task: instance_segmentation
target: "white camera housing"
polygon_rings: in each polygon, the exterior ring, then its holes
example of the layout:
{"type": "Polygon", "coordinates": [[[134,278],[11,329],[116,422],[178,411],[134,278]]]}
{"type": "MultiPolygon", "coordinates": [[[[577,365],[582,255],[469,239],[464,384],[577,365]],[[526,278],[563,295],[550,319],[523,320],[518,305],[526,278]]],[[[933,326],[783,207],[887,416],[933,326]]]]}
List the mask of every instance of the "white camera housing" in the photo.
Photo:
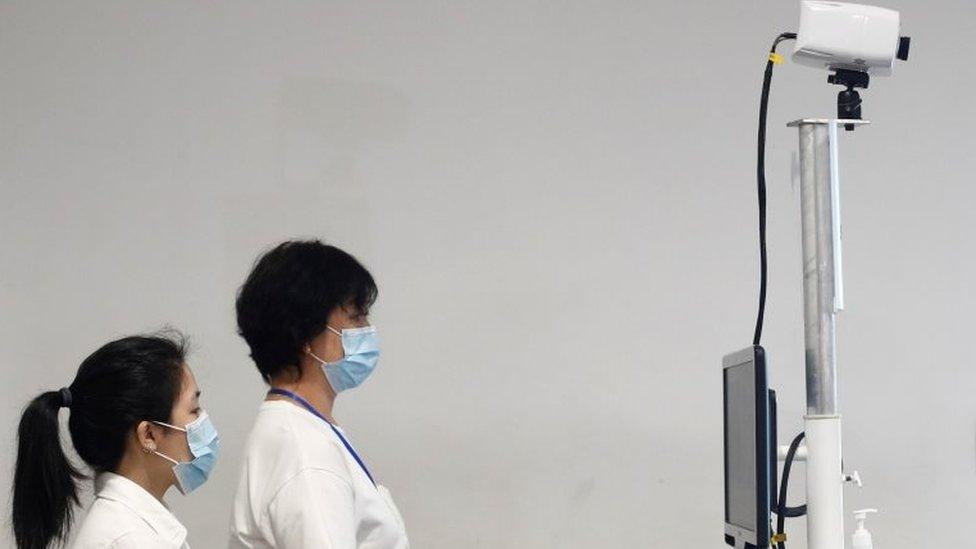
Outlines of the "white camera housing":
{"type": "Polygon", "coordinates": [[[900,17],[897,11],[872,6],[819,0],[802,0],[799,25],[792,60],[800,64],[832,70],[842,69],[863,72],[873,75],[886,76],[891,74],[893,62],[896,58],[907,59],[908,41],[900,37],[900,17]]]}

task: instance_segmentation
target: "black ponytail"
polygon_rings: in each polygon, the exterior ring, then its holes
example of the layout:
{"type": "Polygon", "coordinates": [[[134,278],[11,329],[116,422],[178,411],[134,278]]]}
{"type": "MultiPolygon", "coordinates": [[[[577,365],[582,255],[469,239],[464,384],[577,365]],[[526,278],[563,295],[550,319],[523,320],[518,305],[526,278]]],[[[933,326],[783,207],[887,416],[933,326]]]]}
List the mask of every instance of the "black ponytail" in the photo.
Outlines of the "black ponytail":
{"type": "Polygon", "coordinates": [[[18,451],[16,463],[13,497],[13,523],[17,547],[21,549],[44,549],[53,539],[64,539],[70,524],[74,506],[79,502],[74,479],[84,477],[68,460],[61,446],[59,434],[58,411],[63,401],[61,393],[52,391],[44,393],[32,400],[25,410],[18,428],[18,451]]]}
{"type": "Polygon", "coordinates": [[[172,408],[180,390],[186,351],[185,339],[177,332],[165,335],[129,337],[108,343],[84,360],[71,386],[59,391],[44,392],[29,403],[23,414],[18,431],[18,448],[13,491],[13,524],[17,549],[46,549],[51,543],[65,540],[70,526],[74,508],[79,502],[76,481],[85,477],[67,458],[60,442],[58,412],[62,406],[70,407],[69,428],[75,450],[85,463],[97,473],[116,469],[124,454],[126,441],[133,427],[143,420],[169,422],[172,408]]]}

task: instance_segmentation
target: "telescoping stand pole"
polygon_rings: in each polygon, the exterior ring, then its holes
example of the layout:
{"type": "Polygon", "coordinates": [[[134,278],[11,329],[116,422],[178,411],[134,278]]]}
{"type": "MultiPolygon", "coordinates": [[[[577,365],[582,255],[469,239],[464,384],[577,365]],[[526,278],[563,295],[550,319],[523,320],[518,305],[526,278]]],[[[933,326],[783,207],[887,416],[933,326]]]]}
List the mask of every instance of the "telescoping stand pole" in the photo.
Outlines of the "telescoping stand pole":
{"type": "Polygon", "coordinates": [[[866,124],[861,120],[802,119],[788,124],[799,129],[799,143],[804,290],[804,313],[807,413],[805,417],[807,489],[807,532],[809,549],[844,549],[842,456],[841,449],[841,420],[837,400],[835,337],[835,316],[843,307],[843,292],[841,274],[840,218],[837,155],[837,126],[866,124]]]}

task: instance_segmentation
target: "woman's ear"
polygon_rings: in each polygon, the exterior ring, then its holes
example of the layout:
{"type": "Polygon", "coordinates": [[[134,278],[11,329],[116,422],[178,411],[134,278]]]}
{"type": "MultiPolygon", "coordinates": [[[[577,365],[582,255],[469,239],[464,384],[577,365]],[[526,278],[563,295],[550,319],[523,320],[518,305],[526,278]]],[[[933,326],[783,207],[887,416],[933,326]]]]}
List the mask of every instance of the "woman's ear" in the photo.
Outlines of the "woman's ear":
{"type": "Polygon", "coordinates": [[[157,450],[157,435],[155,427],[153,424],[147,421],[141,421],[136,426],[136,431],[135,433],[138,444],[142,451],[147,452],[157,450]]]}

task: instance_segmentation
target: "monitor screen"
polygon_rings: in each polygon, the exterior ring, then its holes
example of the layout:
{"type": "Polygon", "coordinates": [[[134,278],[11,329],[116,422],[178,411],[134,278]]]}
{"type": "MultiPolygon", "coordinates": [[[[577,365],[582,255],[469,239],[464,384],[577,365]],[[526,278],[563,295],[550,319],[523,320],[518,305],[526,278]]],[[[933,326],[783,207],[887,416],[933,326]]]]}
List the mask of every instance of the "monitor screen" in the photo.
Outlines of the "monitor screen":
{"type": "Polygon", "coordinates": [[[763,547],[768,546],[770,493],[770,452],[772,447],[770,417],[770,397],[767,383],[764,352],[760,346],[754,346],[726,356],[724,361],[725,502],[726,541],[732,545],[751,547],[763,547]]]}
{"type": "Polygon", "coordinates": [[[750,362],[727,368],[726,373],[726,415],[729,441],[727,459],[729,475],[726,502],[728,512],[727,521],[732,524],[752,530],[756,524],[756,419],[755,373],[754,364],[750,362]]]}

